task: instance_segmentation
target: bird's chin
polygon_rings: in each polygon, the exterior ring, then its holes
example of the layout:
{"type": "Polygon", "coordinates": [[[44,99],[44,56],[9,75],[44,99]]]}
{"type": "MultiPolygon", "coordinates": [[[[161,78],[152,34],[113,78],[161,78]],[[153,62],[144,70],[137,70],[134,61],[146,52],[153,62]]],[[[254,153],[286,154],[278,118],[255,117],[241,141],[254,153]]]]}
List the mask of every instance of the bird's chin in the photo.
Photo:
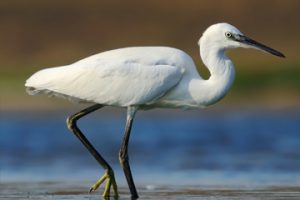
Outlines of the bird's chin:
{"type": "Polygon", "coordinates": [[[240,47],[243,48],[248,48],[257,49],[253,47],[255,46],[248,45],[243,43],[239,43],[240,47]]]}

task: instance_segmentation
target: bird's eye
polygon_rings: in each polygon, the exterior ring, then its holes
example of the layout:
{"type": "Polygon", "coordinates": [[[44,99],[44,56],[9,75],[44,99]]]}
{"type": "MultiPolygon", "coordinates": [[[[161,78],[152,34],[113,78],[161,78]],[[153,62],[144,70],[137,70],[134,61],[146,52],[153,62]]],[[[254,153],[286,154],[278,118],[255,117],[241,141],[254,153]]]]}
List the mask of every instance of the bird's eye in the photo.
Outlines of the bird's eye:
{"type": "Polygon", "coordinates": [[[225,35],[227,38],[232,38],[232,33],[228,32],[226,32],[225,35]]]}

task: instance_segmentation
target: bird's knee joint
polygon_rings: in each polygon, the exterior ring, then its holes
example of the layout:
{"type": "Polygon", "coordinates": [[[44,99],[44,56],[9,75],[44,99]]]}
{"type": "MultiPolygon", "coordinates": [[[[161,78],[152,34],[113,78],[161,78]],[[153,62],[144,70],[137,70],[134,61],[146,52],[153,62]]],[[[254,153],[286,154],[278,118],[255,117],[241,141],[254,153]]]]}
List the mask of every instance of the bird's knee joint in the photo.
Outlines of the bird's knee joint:
{"type": "Polygon", "coordinates": [[[121,163],[124,163],[128,161],[129,160],[128,155],[127,153],[120,152],[119,155],[119,159],[121,163]]]}
{"type": "Polygon", "coordinates": [[[66,121],[68,129],[71,130],[73,130],[76,124],[76,122],[72,116],[71,116],[69,117],[68,117],[66,121]]]}

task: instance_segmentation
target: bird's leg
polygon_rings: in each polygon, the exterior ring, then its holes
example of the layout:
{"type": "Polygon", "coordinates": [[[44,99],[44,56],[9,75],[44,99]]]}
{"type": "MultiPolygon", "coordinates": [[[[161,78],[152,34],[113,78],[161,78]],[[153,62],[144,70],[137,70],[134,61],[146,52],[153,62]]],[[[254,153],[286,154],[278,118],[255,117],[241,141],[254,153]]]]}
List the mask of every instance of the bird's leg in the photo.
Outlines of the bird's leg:
{"type": "Polygon", "coordinates": [[[120,150],[119,155],[119,159],[125,175],[128,183],[131,194],[134,199],[138,198],[137,190],[136,189],[133,179],[129,163],[128,150],[128,144],[130,136],[131,129],[134,116],[137,110],[137,108],[135,107],[128,107],[127,114],[127,119],[124,137],[123,140],[120,150]]]}
{"type": "Polygon", "coordinates": [[[117,185],[114,177],[114,173],[111,167],[97,151],[93,146],[87,139],[80,130],[77,126],[76,121],[77,123],[77,120],[86,115],[90,113],[103,107],[103,105],[97,104],[94,105],[83,110],[67,118],[67,125],[68,127],[82,143],[88,150],[98,162],[105,170],[105,174],[91,187],[90,192],[96,190],[106,179],[107,181],[103,195],[104,197],[108,197],[110,194],[110,190],[111,186],[113,188],[114,196],[116,197],[118,196],[117,185]]]}

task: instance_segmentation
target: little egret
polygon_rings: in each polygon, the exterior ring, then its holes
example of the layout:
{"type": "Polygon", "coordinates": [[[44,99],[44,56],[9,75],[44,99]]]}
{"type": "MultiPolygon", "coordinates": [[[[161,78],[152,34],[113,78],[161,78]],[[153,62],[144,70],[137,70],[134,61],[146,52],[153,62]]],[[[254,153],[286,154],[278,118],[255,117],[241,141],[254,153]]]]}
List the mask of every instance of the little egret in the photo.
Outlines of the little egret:
{"type": "Polygon", "coordinates": [[[105,170],[104,175],[91,187],[90,192],[96,190],[103,182],[107,180],[103,196],[108,197],[112,187],[114,196],[118,196],[117,186],[112,168],[91,144],[76,125],[77,120],[84,116],[105,106],[127,107],[127,118],[124,136],[119,155],[119,159],[125,175],[132,197],[139,198],[133,179],[128,158],[128,144],[134,116],[139,109],[145,110],[155,108],[201,108],[215,103],[224,97],[232,85],[235,75],[234,65],[225,53],[226,49],[242,47],[258,49],[280,57],[285,57],[282,53],[255,41],[246,36],[233,26],[227,23],[220,23],[209,26],[204,32],[198,43],[200,47],[200,55],[204,64],[208,69],[210,73],[209,79],[203,79],[198,73],[195,65],[191,57],[179,49],[168,47],[128,47],[108,51],[91,56],[69,65],[44,69],[32,75],[26,82],[27,92],[32,95],[44,94],[66,98],[70,100],[80,102],[93,103],[93,105],[67,118],[67,126],[83,144],[105,170]]]}

